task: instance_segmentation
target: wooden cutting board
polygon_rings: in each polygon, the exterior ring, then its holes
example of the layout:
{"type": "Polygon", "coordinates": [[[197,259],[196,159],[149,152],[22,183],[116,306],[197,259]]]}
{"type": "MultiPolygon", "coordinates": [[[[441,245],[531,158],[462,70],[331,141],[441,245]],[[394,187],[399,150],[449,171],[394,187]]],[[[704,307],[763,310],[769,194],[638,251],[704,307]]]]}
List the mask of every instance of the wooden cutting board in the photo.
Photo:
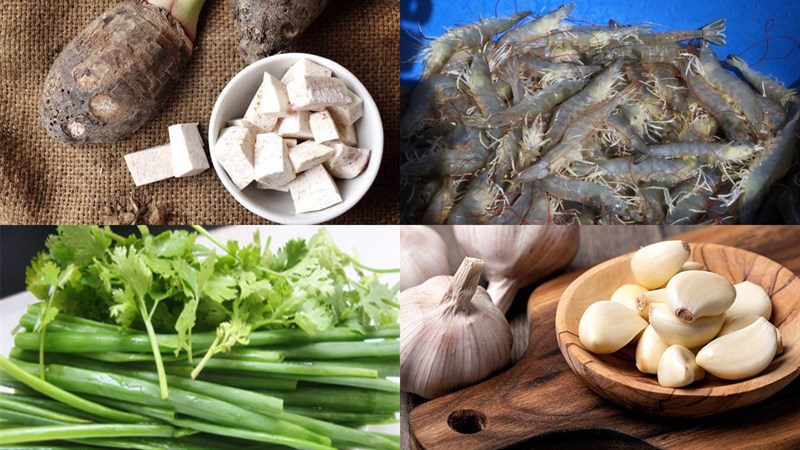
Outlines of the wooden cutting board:
{"type": "MultiPolygon", "coordinates": [[[[529,346],[524,356],[510,369],[482,383],[420,405],[410,413],[410,428],[418,443],[425,448],[492,449],[513,446],[527,448],[553,437],[555,433],[594,430],[618,442],[632,442],[667,448],[800,448],[800,378],[769,399],[744,408],[701,419],[659,418],[623,408],[596,395],[569,369],[558,348],[554,328],[556,306],[561,293],[582,271],[561,276],[542,285],[531,294],[528,305],[531,330],[529,346]]],[[[796,274],[800,272],[800,227],[784,227],[712,226],[671,238],[695,242],[714,242],[743,248],[766,256],[784,265],[796,274]]],[[[564,435],[563,444],[572,442],[564,435]]]]}

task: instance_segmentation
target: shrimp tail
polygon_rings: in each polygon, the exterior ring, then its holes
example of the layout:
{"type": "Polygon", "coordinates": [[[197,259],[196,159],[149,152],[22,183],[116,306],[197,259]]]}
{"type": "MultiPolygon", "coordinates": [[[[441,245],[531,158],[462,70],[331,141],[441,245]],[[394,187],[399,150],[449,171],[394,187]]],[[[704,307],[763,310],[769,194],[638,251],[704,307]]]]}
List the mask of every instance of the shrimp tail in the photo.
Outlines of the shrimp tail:
{"type": "Polygon", "coordinates": [[[703,33],[703,39],[708,42],[717,45],[722,46],[726,46],[726,35],[724,34],[726,27],[726,19],[722,18],[706,25],[700,28],[703,33]]]}
{"type": "Polygon", "coordinates": [[[745,61],[740,57],[734,54],[729,54],[727,58],[728,62],[729,65],[737,69],[749,67],[746,61],[745,61]]]}

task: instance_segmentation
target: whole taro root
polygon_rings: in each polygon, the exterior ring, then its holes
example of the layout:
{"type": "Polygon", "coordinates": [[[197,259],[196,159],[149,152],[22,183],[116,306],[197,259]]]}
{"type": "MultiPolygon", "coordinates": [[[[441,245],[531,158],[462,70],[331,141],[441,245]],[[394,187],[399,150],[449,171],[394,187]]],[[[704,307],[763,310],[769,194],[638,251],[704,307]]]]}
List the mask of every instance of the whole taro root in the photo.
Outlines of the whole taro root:
{"type": "Polygon", "coordinates": [[[240,38],[238,46],[238,54],[248,64],[281,51],[285,48],[317,18],[327,4],[327,0],[231,0],[230,2],[240,38]]]}
{"type": "Polygon", "coordinates": [[[56,139],[70,144],[93,143],[111,143],[127,138],[152,118],[161,110],[189,61],[193,50],[198,17],[205,0],[126,0],[109,9],[89,25],[65,47],[55,61],[45,81],[40,107],[40,120],[49,135],[56,139]]]}

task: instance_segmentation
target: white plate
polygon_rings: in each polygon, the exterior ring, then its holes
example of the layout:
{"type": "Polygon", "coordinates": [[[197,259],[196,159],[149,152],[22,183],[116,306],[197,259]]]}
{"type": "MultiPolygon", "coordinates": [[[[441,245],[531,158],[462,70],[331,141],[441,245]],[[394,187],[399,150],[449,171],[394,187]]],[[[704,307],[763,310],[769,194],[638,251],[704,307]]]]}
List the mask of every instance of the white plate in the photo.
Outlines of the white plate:
{"type": "Polygon", "coordinates": [[[352,73],[342,66],[328,59],[314,55],[298,53],[288,53],[271,56],[255,62],[244,69],[231,80],[220,94],[213,109],[208,129],[209,148],[213,149],[220,133],[226,126],[227,121],[242,118],[261,84],[265,70],[280,79],[295,61],[304,58],[331,69],[334,75],[344,81],[351,90],[363,100],[364,115],[356,124],[359,147],[371,150],[370,161],[365,171],[356,178],[349,180],[336,180],[343,202],[320,211],[296,214],[290,194],[278,191],[258,189],[254,183],[240,191],[232,182],[222,166],[212,157],[212,162],[217,174],[225,187],[237,201],[250,211],[266,219],[283,224],[317,224],[336,218],[352,208],[367,192],[375,180],[381,163],[384,141],[383,126],[378,108],[368,91],[352,73]]]}
{"type": "MultiPolygon", "coordinates": [[[[373,268],[397,268],[399,264],[399,226],[328,226],[327,228],[340,248],[352,254],[358,254],[360,262],[373,268]]],[[[244,244],[252,241],[253,231],[260,230],[262,242],[271,236],[271,248],[275,250],[293,238],[309,238],[318,230],[318,226],[295,226],[291,227],[273,226],[236,226],[216,229],[211,234],[223,242],[234,239],[244,244]]],[[[0,300],[0,354],[7,356],[13,346],[12,332],[29,305],[38,301],[30,292],[23,292],[0,300]]],[[[366,427],[367,430],[400,435],[399,423],[388,425],[373,425],[366,427]]],[[[382,276],[382,280],[391,286],[399,281],[399,274],[393,273],[382,276]]],[[[198,242],[210,247],[215,246],[204,237],[199,237],[198,242]]]]}

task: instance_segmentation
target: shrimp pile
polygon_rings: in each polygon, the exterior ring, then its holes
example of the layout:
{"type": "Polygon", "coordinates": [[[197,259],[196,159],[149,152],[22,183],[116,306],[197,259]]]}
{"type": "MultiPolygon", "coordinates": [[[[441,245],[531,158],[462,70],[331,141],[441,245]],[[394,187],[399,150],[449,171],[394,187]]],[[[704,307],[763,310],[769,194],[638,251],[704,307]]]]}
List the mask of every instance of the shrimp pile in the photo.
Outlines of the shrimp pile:
{"type": "Polygon", "coordinates": [[[798,130],[798,96],[777,81],[752,69],[739,57],[731,54],[723,64],[709,45],[725,46],[725,18],[695,30],[656,32],[645,25],[571,26],[566,20],[573,8],[571,3],[534,19],[529,11],[454,28],[428,43],[423,54],[425,64],[422,78],[409,97],[401,120],[404,160],[402,168],[404,223],[497,224],[579,223],[584,224],[633,224],[752,223],[768,192],[797,159],[795,141],[798,130]]]}

